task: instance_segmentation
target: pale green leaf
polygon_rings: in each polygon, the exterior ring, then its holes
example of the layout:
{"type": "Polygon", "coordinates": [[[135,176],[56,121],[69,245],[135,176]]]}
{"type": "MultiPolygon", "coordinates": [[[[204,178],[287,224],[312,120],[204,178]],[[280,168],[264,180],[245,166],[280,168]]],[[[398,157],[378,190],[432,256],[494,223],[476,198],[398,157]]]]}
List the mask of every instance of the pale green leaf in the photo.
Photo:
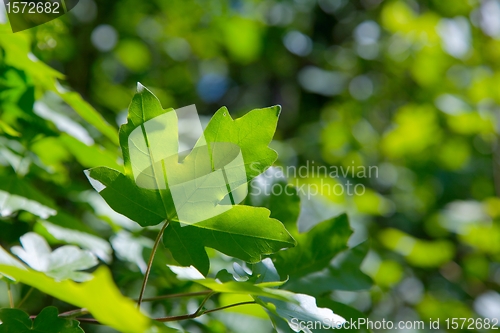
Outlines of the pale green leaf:
{"type": "Polygon", "coordinates": [[[128,261],[136,264],[143,273],[146,271],[147,267],[146,263],[143,257],[143,252],[144,248],[153,248],[154,243],[151,239],[144,237],[138,237],[124,230],[120,230],[117,234],[113,235],[110,240],[112,246],[115,252],[115,255],[121,260],[128,261]]]}
{"type": "Polygon", "coordinates": [[[33,287],[60,300],[81,308],[85,308],[101,323],[112,327],[121,332],[130,333],[145,332],[148,328],[150,324],[150,320],[138,311],[135,304],[129,299],[121,295],[120,291],[113,282],[110,271],[104,267],[100,267],[93,275],[93,279],[83,283],[76,283],[69,280],[57,281],[40,272],[35,271],[26,267],[9,255],[0,246],[0,273],[13,278],[17,281],[33,287]]]}
{"type": "Polygon", "coordinates": [[[106,263],[110,263],[112,260],[112,250],[110,245],[106,240],[91,234],[70,228],[65,228],[46,221],[39,221],[35,226],[35,231],[45,236],[46,235],[53,238],[58,243],[74,244],[91,252],[106,263]]]}
{"type": "Polygon", "coordinates": [[[53,252],[44,238],[35,233],[30,232],[22,236],[20,239],[22,247],[18,246],[13,247],[11,251],[20,258],[32,268],[38,271],[43,272],[49,276],[57,280],[61,280],[70,279],[76,281],[85,281],[92,278],[92,275],[80,271],[96,266],[98,262],[96,258],[91,252],[82,250],[74,246],[63,246],[58,248],[53,252]]]}
{"type": "Polygon", "coordinates": [[[10,215],[20,210],[24,210],[42,218],[46,218],[57,213],[52,202],[46,198],[40,192],[24,181],[14,176],[0,176],[0,217],[10,215]]]}

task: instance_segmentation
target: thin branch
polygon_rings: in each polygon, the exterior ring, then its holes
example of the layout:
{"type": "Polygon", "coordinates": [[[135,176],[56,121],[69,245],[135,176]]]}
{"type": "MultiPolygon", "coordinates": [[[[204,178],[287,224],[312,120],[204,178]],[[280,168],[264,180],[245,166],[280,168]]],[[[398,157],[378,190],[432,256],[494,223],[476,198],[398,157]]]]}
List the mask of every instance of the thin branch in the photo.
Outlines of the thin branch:
{"type": "Polygon", "coordinates": [[[77,321],[91,324],[103,325],[100,322],[93,318],[75,318],[75,320],[79,320],[77,321]]]}
{"type": "Polygon", "coordinates": [[[246,301],[248,302],[244,302],[228,305],[226,306],[204,311],[198,313],[196,312],[192,314],[176,316],[171,316],[167,317],[157,318],[154,320],[161,322],[168,322],[192,319],[202,316],[202,315],[214,312],[219,311],[238,306],[253,304],[257,304],[257,302],[253,301],[246,301]]]}
{"type": "Polygon", "coordinates": [[[148,298],[144,298],[141,302],[148,302],[160,300],[173,298],[190,297],[207,295],[211,293],[213,291],[208,290],[206,291],[195,292],[187,293],[178,293],[174,294],[164,295],[148,298]]]}
{"type": "Polygon", "coordinates": [[[204,311],[203,314],[206,314],[214,312],[223,310],[234,307],[238,306],[254,304],[258,304],[257,303],[256,301],[246,301],[248,302],[243,302],[229,305],[222,307],[221,307],[214,309],[204,311]]]}
{"type": "Polygon", "coordinates": [[[25,302],[29,297],[34,290],[34,289],[32,286],[20,302],[18,303],[17,308],[20,308],[25,302]]]}
{"type": "Polygon", "coordinates": [[[10,308],[14,308],[15,307],[14,303],[13,296],[11,288],[11,285],[8,281],[7,284],[7,289],[9,301],[10,308]]]}
{"type": "Polygon", "coordinates": [[[197,316],[198,315],[201,313],[203,308],[206,303],[212,296],[216,294],[216,292],[211,292],[203,299],[199,307],[193,315],[197,316]]]}
{"type": "Polygon", "coordinates": [[[141,289],[139,298],[137,302],[137,307],[140,308],[143,298],[147,283],[152,266],[154,258],[155,255],[159,244],[163,234],[169,223],[169,221],[165,221],[164,225],[163,226],[158,234],[153,247],[152,252],[149,259],[143,282],[141,289]]]}

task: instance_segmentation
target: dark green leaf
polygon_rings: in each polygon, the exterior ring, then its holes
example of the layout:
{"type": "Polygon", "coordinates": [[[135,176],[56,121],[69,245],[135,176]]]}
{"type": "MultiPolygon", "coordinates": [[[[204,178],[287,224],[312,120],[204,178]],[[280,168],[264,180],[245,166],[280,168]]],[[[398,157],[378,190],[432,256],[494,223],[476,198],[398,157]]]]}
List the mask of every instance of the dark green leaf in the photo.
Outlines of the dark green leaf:
{"type": "Polygon", "coordinates": [[[210,265],[204,246],[210,247],[230,256],[254,263],[260,261],[263,254],[269,254],[294,245],[295,242],[281,222],[269,217],[269,209],[244,206],[234,206],[231,210],[202,222],[182,227],[179,223],[173,223],[166,229],[163,239],[165,246],[169,248],[176,260],[182,265],[187,266],[192,265],[206,276],[210,265]]]}
{"type": "Polygon", "coordinates": [[[368,242],[364,242],[338,255],[331,264],[330,266],[318,272],[314,272],[299,279],[290,279],[287,285],[287,289],[296,292],[303,292],[312,295],[318,295],[335,290],[342,290],[353,291],[367,289],[371,287],[372,283],[372,279],[360,270],[360,266],[369,249],[368,242]]]}
{"type": "Polygon", "coordinates": [[[174,210],[173,204],[165,205],[162,198],[168,197],[167,195],[161,196],[159,191],[155,190],[144,189],[137,186],[133,180],[118,171],[104,167],[98,167],[86,171],[87,176],[94,187],[112,208],[117,212],[124,215],[140,224],[142,226],[149,226],[158,224],[168,218],[165,207],[170,207],[174,210]]]}
{"type": "Polygon", "coordinates": [[[204,247],[211,247],[225,254],[253,263],[260,261],[263,254],[270,254],[295,245],[294,240],[280,221],[269,217],[269,209],[244,206],[234,206],[231,210],[205,221],[192,225],[182,226],[178,223],[172,223],[166,230],[163,238],[165,246],[170,249],[175,259],[182,265],[187,266],[192,265],[205,275],[209,272],[209,260],[204,247]]]}
{"type": "Polygon", "coordinates": [[[275,265],[282,278],[286,278],[286,276],[295,277],[299,277],[326,267],[335,255],[347,248],[347,242],[352,232],[349,225],[347,216],[344,214],[337,217],[319,223],[306,233],[295,235],[298,244],[295,248],[280,252],[273,255],[275,265]]]}

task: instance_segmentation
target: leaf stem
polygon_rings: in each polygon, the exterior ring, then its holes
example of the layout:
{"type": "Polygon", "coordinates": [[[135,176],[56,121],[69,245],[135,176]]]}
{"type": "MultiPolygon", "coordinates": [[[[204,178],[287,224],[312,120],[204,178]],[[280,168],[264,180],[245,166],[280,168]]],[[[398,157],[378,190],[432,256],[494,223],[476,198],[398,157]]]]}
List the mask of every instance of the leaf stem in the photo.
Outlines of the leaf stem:
{"type": "Polygon", "coordinates": [[[258,304],[257,303],[256,301],[245,301],[247,302],[243,302],[229,305],[213,309],[204,311],[203,314],[206,314],[214,312],[223,310],[234,307],[238,306],[254,304],[258,304]]]}
{"type": "Polygon", "coordinates": [[[149,276],[157,249],[163,234],[169,223],[169,221],[165,221],[165,222],[157,236],[150,256],[145,274],[142,285],[139,297],[137,303],[137,307],[140,308],[144,295],[144,294],[149,276]]]}
{"type": "Polygon", "coordinates": [[[29,297],[34,290],[34,289],[32,286],[20,302],[18,303],[17,308],[20,308],[25,302],[29,297]]]}
{"type": "Polygon", "coordinates": [[[195,313],[186,315],[174,316],[164,317],[160,318],[156,318],[155,320],[161,322],[168,322],[192,319],[202,316],[202,315],[234,307],[239,306],[251,304],[257,304],[257,302],[253,301],[249,301],[245,302],[237,303],[209,310],[201,311],[196,311],[195,313]]]}
{"type": "Polygon", "coordinates": [[[15,307],[14,303],[13,296],[11,288],[11,285],[8,281],[7,284],[7,289],[9,301],[10,308],[14,308],[15,307]]]}
{"type": "MultiPolygon", "coordinates": [[[[194,313],[185,315],[173,316],[164,317],[153,319],[160,322],[169,322],[178,321],[197,318],[205,314],[211,313],[223,310],[234,307],[252,304],[259,304],[255,301],[247,301],[245,302],[237,303],[217,308],[203,311],[199,311],[204,304],[203,302],[199,309],[194,313]]],[[[86,323],[92,324],[96,324],[100,325],[100,322],[93,318],[75,318],[75,320],[86,323]]],[[[205,298],[205,302],[209,299],[205,298]]],[[[32,316],[32,319],[37,316],[32,316]]]]}

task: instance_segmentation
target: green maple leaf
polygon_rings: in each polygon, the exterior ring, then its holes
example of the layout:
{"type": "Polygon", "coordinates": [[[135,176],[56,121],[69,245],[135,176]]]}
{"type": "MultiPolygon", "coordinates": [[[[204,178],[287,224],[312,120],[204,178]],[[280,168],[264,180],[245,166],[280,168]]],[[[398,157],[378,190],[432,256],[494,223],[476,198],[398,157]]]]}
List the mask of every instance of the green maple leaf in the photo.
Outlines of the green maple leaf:
{"type": "Polygon", "coordinates": [[[18,309],[0,309],[0,333],[83,333],[84,331],[80,327],[78,321],[59,317],[57,308],[53,307],[46,307],[41,312],[32,322],[29,315],[23,311],[18,309]]]}
{"type": "MultiPolygon", "coordinates": [[[[176,259],[183,265],[193,265],[204,274],[208,273],[209,262],[204,246],[211,247],[224,253],[251,262],[258,262],[263,254],[269,254],[294,245],[294,241],[281,222],[270,217],[268,209],[243,206],[228,206],[228,197],[237,197],[248,181],[264,171],[277,159],[277,153],[268,146],[274,134],[280,110],[279,106],[254,110],[234,121],[225,108],[220,109],[213,117],[191,153],[178,163],[178,137],[177,118],[173,109],[163,110],[159,101],[148,89],[140,85],[129,108],[128,122],[120,128],[119,134],[124,160],[124,173],[105,167],[94,168],[86,171],[88,178],[101,195],[114,210],[130,218],[143,226],[155,225],[165,221],[171,221],[165,232],[164,241],[176,259]],[[184,208],[173,201],[172,190],[181,181],[204,191],[194,199],[188,195],[183,200],[184,208]],[[198,211],[202,215],[207,210],[220,208],[219,213],[213,214],[200,222],[186,226],[179,225],[180,208],[184,212],[198,211]],[[225,183],[212,183],[198,180],[222,168],[226,169],[225,183]],[[239,169],[244,170],[243,180],[237,176],[239,169]],[[167,176],[172,170],[176,171],[174,178],[167,176]],[[239,153],[242,158],[241,162],[236,160],[239,153]],[[230,160],[238,161],[228,167],[230,160]]],[[[177,192],[192,190],[187,186],[177,192]]]]}

